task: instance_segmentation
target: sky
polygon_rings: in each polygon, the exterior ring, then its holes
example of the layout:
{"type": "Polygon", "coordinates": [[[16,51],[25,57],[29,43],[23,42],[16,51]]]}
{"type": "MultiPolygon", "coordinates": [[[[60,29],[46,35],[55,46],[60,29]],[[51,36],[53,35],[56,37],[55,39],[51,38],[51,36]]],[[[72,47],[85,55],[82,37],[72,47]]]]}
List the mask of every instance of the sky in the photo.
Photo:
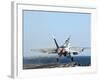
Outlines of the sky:
{"type": "MultiPolygon", "coordinates": [[[[63,45],[64,41],[68,38],[69,35],[71,35],[71,45],[79,47],[90,47],[91,43],[90,36],[91,38],[91,28],[90,30],[91,24],[91,14],[87,13],[64,12],[58,12],[42,11],[34,11],[24,10],[23,13],[23,53],[24,57],[28,57],[45,56],[53,56],[52,54],[50,55],[50,54],[34,52],[31,52],[30,49],[37,49],[50,48],[54,48],[56,47],[52,37],[53,34],[57,40],[57,41],[59,45],[63,45]]],[[[79,55],[86,55],[84,56],[90,55],[90,50],[86,51],[79,55]]]]}

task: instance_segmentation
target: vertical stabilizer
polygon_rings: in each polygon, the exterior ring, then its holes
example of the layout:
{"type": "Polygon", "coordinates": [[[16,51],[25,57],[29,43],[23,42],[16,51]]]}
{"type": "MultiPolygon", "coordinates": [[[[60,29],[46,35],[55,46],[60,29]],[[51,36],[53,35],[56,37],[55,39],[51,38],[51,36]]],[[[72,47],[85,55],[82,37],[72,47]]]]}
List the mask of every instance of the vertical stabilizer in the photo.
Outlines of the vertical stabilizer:
{"type": "Polygon", "coordinates": [[[71,36],[69,36],[65,42],[64,45],[66,47],[68,47],[71,36]]]}
{"type": "Polygon", "coordinates": [[[59,46],[53,34],[52,36],[53,38],[57,48],[59,48],[59,46]]]}

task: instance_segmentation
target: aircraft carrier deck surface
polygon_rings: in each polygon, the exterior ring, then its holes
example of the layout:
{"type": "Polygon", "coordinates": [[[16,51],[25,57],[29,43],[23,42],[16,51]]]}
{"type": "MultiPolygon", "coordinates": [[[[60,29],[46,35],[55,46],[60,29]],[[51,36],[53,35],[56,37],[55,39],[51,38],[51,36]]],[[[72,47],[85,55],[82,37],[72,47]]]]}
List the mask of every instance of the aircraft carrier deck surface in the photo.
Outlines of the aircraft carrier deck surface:
{"type": "MultiPolygon", "coordinates": [[[[69,67],[73,67],[80,66],[80,64],[79,64],[75,62],[70,62],[72,63],[62,64],[40,64],[42,65],[36,64],[25,64],[23,65],[23,69],[35,69],[48,68],[56,68],[69,67]]],[[[88,64],[87,66],[89,66],[88,64]]],[[[81,66],[82,66],[83,65],[81,65],[81,66]]]]}

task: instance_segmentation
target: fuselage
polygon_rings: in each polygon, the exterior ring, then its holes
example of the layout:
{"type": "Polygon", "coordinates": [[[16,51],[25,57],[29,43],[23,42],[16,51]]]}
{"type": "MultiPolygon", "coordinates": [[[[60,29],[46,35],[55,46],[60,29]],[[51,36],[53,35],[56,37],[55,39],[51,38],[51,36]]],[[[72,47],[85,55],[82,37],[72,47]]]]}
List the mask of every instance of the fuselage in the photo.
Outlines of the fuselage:
{"type": "Polygon", "coordinates": [[[70,48],[68,47],[63,47],[65,46],[58,48],[57,51],[58,55],[60,56],[64,55],[65,56],[70,54],[70,48]]]}

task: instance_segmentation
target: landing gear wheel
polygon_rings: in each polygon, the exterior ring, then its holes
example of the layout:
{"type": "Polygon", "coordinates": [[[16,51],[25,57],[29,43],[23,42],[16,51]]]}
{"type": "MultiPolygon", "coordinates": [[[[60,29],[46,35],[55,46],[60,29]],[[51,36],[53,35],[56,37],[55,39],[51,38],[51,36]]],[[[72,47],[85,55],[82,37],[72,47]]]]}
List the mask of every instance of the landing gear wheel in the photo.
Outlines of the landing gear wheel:
{"type": "Polygon", "coordinates": [[[63,55],[66,56],[66,54],[63,55]]]}
{"type": "Polygon", "coordinates": [[[58,61],[56,62],[59,62],[59,58],[55,59],[58,61]]]}
{"type": "Polygon", "coordinates": [[[73,62],[73,57],[71,57],[71,61],[73,62]]]}

